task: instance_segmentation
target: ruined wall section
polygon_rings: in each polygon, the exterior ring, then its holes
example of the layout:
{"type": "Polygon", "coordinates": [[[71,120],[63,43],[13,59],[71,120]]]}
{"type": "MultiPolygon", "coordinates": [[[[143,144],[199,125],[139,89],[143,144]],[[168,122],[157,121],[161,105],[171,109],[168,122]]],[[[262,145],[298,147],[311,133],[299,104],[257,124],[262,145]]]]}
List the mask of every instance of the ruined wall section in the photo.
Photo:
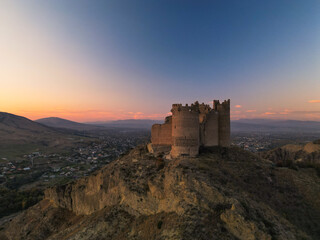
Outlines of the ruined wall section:
{"type": "Polygon", "coordinates": [[[158,145],[172,145],[172,117],[169,117],[165,120],[167,121],[163,124],[155,124],[152,126],[151,133],[151,140],[153,144],[158,145]]]}
{"type": "Polygon", "coordinates": [[[199,137],[200,133],[199,128],[199,113],[196,108],[190,107],[188,105],[184,106],[180,104],[173,104],[172,109],[172,140],[173,142],[171,152],[171,157],[186,156],[197,156],[199,152],[199,145],[200,147],[199,137]]]}
{"type": "Polygon", "coordinates": [[[208,114],[212,111],[211,107],[207,104],[201,103],[203,104],[199,104],[199,122],[200,124],[204,122],[206,119],[208,114]]]}
{"type": "Polygon", "coordinates": [[[216,104],[217,110],[219,113],[219,146],[226,147],[230,146],[230,99],[225,101],[220,104],[219,102],[216,104]]]}
{"type": "Polygon", "coordinates": [[[167,117],[164,124],[154,124],[151,129],[151,140],[154,153],[155,152],[164,152],[169,151],[171,150],[172,140],[172,117],[170,116],[171,117],[167,117]]]}
{"type": "Polygon", "coordinates": [[[209,115],[212,111],[211,107],[207,104],[206,104],[203,103],[198,105],[199,112],[200,136],[200,144],[201,146],[205,146],[206,138],[205,140],[206,130],[206,122],[210,119],[209,115]]]}

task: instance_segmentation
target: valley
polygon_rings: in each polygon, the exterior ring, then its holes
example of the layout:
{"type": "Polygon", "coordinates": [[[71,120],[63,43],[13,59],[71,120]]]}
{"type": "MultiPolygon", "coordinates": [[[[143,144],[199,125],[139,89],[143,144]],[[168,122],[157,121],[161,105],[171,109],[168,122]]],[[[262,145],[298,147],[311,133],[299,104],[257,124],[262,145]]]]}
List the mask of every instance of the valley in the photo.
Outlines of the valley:
{"type": "Polygon", "coordinates": [[[69,121],[69,125],[66,127],[60,124],[61,121],[65,124],[66,120],[59,120],[55,127],[44,125],[16,115],[2,113],[0,120],[0,129],[6,130],[10,129],[10,134],[0,135],[0,191],[2,191],[0,209],[0,218],[7,215],[26,208],[36,203],[42,198],[43,190],[48,187],[67,183],[88,175],[116,159],[122,154],[139,144],[144,143],[149,139],[149,131],[122,128],[112,129],[82,124],[69,121]],[[7,202],[10,199],[16,203],[8,207],[7,202]]]}

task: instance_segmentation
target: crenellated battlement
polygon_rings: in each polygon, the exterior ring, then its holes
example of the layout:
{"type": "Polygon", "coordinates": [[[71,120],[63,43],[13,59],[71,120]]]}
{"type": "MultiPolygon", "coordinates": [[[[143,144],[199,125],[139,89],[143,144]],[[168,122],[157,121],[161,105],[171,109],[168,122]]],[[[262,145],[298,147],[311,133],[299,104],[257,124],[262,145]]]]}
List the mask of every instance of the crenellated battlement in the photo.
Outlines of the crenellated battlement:
{"type": "Polygon", "coordinates": [[[170,153],[172,157],[185,156],[195,156],[198,154],[200,146],[206,147],[219,146],[228,147],[230,144],[230,99],[221,102],[218,100],[213,100],[213,108],[209,104],[201,103],[201,104],[197,101],[190,105],[172,104],[172,116],[166,118],[165,123],[152,126],[152,146],[156,149],[171,149],[170,153]]]}
{"type": "Polygon", "coordinates": [[[222,110],[230,110],[230,99],[229,99],[227,100],[226,100],[220,104],[218,106],[218,111],[219,109],[222,110]]]}
{"type": "Polygon", "coordinates": [[[201,103],[200,105],[198,101],[195,101],[197,102],[191,104],[190,106],[187,104],[184,105],[180,104],[172,104],[172,108],[171,110],[172,112],[177,111],[186,111],[193,112],[204,113],[208,113],[214,109],[212,108],[211,108],[209,104],[201,103]]]}
{"type": "Polygon", "coordinates": [[[210,106],[210,105],[202,103],[202,104],[199,105],[199,109],[200,113],[202,113],[206,114],[213,110],[210,106]]]}
{"type": "Polygon", "coordinates": [[[194,112],[198,113],[199,111],[199,106],[195,104],[191,104],[191,106],[190,106],[187,104],[183,106],[182,104],[173,104],[172,107],[171,111],[172,113],[177,112],[194,112]]]}
{"type": "Polygon", "coordinates": [[[224,100],[221,104],[219,100],[214,100],[213,103],[213,109],[218,111],[225,110],[223,111],[228,110],[230,110],[230,99],[226,100],[224,100]]]}

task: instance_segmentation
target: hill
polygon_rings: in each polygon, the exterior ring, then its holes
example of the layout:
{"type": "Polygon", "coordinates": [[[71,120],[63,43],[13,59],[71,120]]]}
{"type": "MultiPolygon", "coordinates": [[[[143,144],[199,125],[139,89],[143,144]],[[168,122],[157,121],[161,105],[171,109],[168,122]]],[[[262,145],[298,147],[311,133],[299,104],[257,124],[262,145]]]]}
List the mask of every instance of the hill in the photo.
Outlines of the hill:
{"type": "Polygon", "coordinates": [[[159,120],[141,119],[127,119],[125,120],[120,120],[105,122],[89,122],[86,124],[92,124],[105,127],[122,128],[142,129],[146,129],[150,130],[152,125],[158,123],[163,123],[163,120],[159,120]]]}
{"type": "Polygon", "coordinates": [[[320,239],[320,180],[314,169],[304,169],[294,170],[287,168],[277,168],[269,161],[236,147],[227,148],[216,148],[204,150],[198,158],[182,158],[171,160],[161,159],[147,152],[146,146],[136,148],[92,175],[68,184],[47,189],[43,200],[14,218],[0,226],[0,239],[111,239],[115,240],[134,239],[148,240],[153,239],[289,239],[320,239]]]}
{"type": "Polygon", "coordinates": [[[24,117],[15,115],[10,113],[0,112],[0,157],[16,157],[22,154],[34,151],[56,149],[66,149],[76,143],[86,138],[80,138],[80,137],[62,133],[53,128],[44,125],[33,121],[24,117]]]}
{"type": "Polygon", "coordinates": [[[312,121],[308,121],[286,120],[280,120],[260,119],[242,119],[236,120],[231,122],[231,126],[232,132],[300,132],[313,133],[320,134],[320,122],[312,121]]]}
{"type": "Polygon", "coordinates": [[[2,112],[0,112],[0,131],[8,137],[12,136],[13,137],[11,133],[15,133],[17,134],[25,132],[30,133],[38,133],[53,132],[53,130],[46,127],[40,124],[21,116],[18,116],[13,114],[2,112]]]}
{"type": "Polygon", "coordinates": [[[85,131],[98,130],[102,128],[102,127],[92,125],[88,124],[80,123],[64,119],[56,117],[50,117],[48,118],[44,118],[36,120],[35,122],[51,127],[58,128],[70,129],[78,131],[85,131]]]}
{"type": "Polygon", "coordinates": [[[320,140],[316,140],[316,141],[298,145],[296,144],[289,144],[264,152],[260,152],[261,156],[274,162],[280,165],[289,166],[294,166],[294,165],[302,167],[305,166],[312,166],[318,168],[320,174],[320,140]]]}

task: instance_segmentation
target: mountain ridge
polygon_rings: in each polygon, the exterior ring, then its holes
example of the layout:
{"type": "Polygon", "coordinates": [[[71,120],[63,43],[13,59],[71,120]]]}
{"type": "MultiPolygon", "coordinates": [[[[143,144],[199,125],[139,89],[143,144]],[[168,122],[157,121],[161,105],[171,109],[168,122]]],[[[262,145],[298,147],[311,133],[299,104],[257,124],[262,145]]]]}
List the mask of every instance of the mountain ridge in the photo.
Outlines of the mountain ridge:
{"type": "Polygon", "coordinates": [[[264,119],[241,119],[237,120],[231,121],[231,126],[232,132],[298,132],[315,133],[320,134],[320,122],[314,121],[287,120],[264,119]]]}
{"type": "Polygon", "coordinates": [[[97,130],[103,128],[102,126],[98,126],[82,123],[77,122],[61,118],[57,117],[49,117],[47,118],[43,118],[35,120],[35,122],[40,123],[47,126],[57,128],[62,128],[75,130],[80,131],[84,131],[97,130]]]}
{"type": "Polygon", "coordinates": [[[69,134],[59,130],[52,127],[46,126],[40,123],[36,122],[24,117],[4,112],[0,112],[0,157],[20,157],[25,154],[29,152],[49,149],[56,150],[55,148],[64,149],[72,146],[76,143],[78,143],[87,138],[81,137],[69,134]]]}
{"type": "MultiPolygon", "coordinates": [[[[301,132],[314,133],[320,134],[320,122],[316,121],[288,120],[272,119],[268,119],[258,118],[256,119],[246,119],[232,120],[231,123],[232,132],[294,132],[296,131],[301,132]]],[[[44,125],[57,128],[62,128],[76,130],[80,131],[87,130],[96,130],[100,127],[101,128],[121,128],[150,129],[153,124],[158,124],[163,123],[163,120],[143,119],[129,119],[117,120],[103,121],[83,122],[83,123],[71,121],[71,120],[55,117],[49,117],[36,120],[35,121],[44,125]]]]}
{"type": "Polygon", "coordinates": [[[0,124],[3,125],[10,127],[13,127],[23,129],[43,131],[53,131],[52,129],[47,127],[44,125],[31,120],[25,117],[5,112],[0,112],[0,124]]]}
{"type": "Polygon", "coordinates": [[[134,128],[147,129],[151,129],[152,124],[163,123],[163,120],[159,120],[143,119],[125,119],[123,120],[106,121],[94,122],[87,122],[87,124],[93,124],[99,126],[107,127],[124,128],[134,128]]]}

